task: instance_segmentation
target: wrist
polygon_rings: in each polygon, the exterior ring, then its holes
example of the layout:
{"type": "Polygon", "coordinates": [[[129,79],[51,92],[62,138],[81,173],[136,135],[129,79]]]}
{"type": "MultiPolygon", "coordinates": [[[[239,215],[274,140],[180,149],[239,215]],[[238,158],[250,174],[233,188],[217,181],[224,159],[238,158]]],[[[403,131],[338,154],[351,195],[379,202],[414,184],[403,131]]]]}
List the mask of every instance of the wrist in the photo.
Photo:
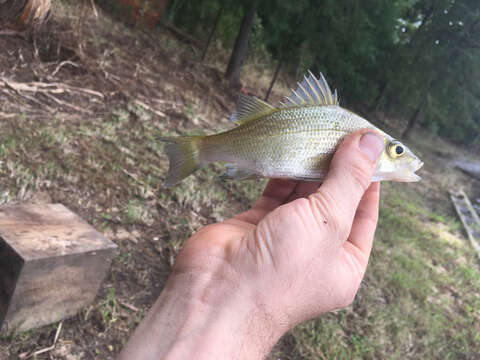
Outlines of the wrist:
{"type": "Polygon", "coordinates": [[[120,355],[118,360],[131,359],[147,360],[152,359],[260,359],[266,357],[271,349],[287,329],[279,326],[261,303],[257,302],[246,290],[237,284],[245,284],[226,275],[229,272],[221,268],[214,272],[192,269],[183,271],[175,270],[153,307],[137,329],[120,355]]]}
{"type": "Polygon", "coordinates": [[[206,359],[226,358],[233,359],[259,359],[264,358],[286,330],[276,324],[274,319],[268,312],[265,307],[249,294],[248,291],[229,279],[225,278],[226,270],[214,275],[209,274],[175,273],[169,281],[165,290],[162,294],[167,305],[154,310],[159,314],[169,311],[175,313],[182,313],[182,319],[165,355],[165,359],[181,359],[185,358],[206,359]]]}

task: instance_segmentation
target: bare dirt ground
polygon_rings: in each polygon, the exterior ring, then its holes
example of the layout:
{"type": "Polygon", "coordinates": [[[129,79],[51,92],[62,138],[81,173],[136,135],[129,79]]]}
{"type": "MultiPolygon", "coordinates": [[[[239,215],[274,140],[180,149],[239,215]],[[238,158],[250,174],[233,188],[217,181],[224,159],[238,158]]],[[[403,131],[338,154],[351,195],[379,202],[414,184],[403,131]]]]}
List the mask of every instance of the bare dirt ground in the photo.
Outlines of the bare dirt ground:
{"type": "MultiPolygon", "coordinates": [[[[156,138],[160,136],[218,130],[229,126],[226,119],[233,107],[239,89],[231,89],[223,79],[222,69],[212,57],[202,64],[198,62],[198,50],[179,42],[163,30],[148,31],[127,27],[103,14],[98,20],[79,5],[60,5],[57,1],[52,21],[44,31],[31,37],[0,36],[0,195],[0,204],[25,202],[42,203],[63,203],[119,245],[118,253],[94,303],[74,317],[63,321],[59,339],[54,349],[34,357],[38,359],[113,359],[160,292],[183,241],[194,231],[205,224],[224,219],[246,208],[259,193],[263,184],[218,181],[219,166],[210,167],[172,189],[163,189],[161,185],[167,166],[167,161],[156,138]]],[[[424,198],[423,204],[433,213],[454,216],[445,190],[460,183],[470,192],[478,191],[478,182],[449,167],[444,155],[455,157],[461,150],[441,140],[420,136],[412,139],[413,146],[426,163],[422,184],[401,187],[402,196],[424,198]]],[[[52,344],[58,324],[18,334],[3,336],[0,341],[0,359],[25,359],[52,344]]],[[[329,350],[320,346],[314,350],[303,334],[314,334],[307,324],[305,329],[287,335],[274,352],[276,358],[291,359],[322,358],[329,350]]],[[[268,83],[257,80],[262,72],[247,67],[246,86],[262,95],[268,83]]],[[[366,358],[386,357],[392,350],[373,344],[371,352],[353,353],[366,358]]],[[[273,94],[273,103],[280,99],[284,88],[273,94]]],[[[383,195],[396,194],[396,190],[387,186],[383,195]]],[[[478,327],[478,314],[474,313],[473,331],[478,327]]],[[[359,315],[351,310],[345,316],[355,318],[359,315]]],[[[355,341],[348,339],[347,343],[355,350],[355,341]]],[[[395,134],[397,124],[387,124],[395,134]]],[[[349,337],[350,332],[344,329],[341,336],[349,337]]],[[[332,319],[339,320],[341,315],[332,315],[332,319]]],[[[452,231],[459,237],[459,229],[452,231]]]]}
{"type": "MultiPolygon", "coordinates": [[[[203,225],[229,215],[214,210],[216,205],[205,192],[206,183],[196,202],[184,201],[185,191],[165,190],[161,186],[167,163],[156,137],[169,134],[188,133],[195,129],[210,130],[226,125],[226,118],[232,110],[238,91],[229,87],[222,79],[223,75],[215,66],[198,63],[194,48],[180,43],[164,32],[129,28],[103,14],[101,20],[96,19],[81,6],[63,7],[57,3],[53,20],[43,31],[30,37],[0,36],[0,148],[0,167],[1,203],[63,203],[116,242],[119,247],[118,255],[95,303],[73,318],[64,321],[60,339],[55,349],[36,358],[76,359],[113,358],[159,293],[168,275],[175,256],[186,236],[203,225]],[[73,17],[73,13],[82,14],[80,20],[73,17]]],[[[37,350],[50,346],[56,330],[55,325],[3,339],[0,343],[0,358],[27,358],[37,350]]],[[[229,209],[231,214],[247,207],[250,201],[233,183],[210,189],[230,199],[229,209]]]]}

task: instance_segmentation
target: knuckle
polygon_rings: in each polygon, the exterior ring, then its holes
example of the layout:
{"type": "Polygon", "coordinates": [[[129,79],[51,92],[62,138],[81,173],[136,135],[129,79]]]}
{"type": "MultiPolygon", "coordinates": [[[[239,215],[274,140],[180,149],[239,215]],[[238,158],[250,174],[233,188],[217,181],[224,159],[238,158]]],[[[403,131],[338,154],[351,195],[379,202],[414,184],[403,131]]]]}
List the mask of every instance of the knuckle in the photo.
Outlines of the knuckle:
{"type": "Polygon", "coordinates": [[[217,231],[218,227],[218,224],[209,224],[199,229],[194,235],[195,237],[206,236],[211,235],[211,233],[217,231]]]}
{"type": "Polygon", "coordinates": [[[377,226],[378,220],[378,210],[377,212],[367,211],[366,210],[362,208],[358,208],[356,212],[356,217],[360,219],[366,224],[370,227],[374,228],[377,226]]]}
{"type": "Polygon", "coordinates": [[[356,187],[363,191],[367,189],[371,181],[371,165],[364,161],[353,161],[348,168],[349,174],[356,187]]]}

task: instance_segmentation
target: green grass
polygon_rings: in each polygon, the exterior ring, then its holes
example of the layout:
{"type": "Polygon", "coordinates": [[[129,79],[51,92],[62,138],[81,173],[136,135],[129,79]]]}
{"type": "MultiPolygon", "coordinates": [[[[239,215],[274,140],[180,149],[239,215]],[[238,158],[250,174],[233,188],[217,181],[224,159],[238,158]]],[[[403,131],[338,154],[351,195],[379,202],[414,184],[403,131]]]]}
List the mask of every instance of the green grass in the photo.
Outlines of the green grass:
{"type": "Polygon", "coordinates": [[[101,303],[101,312],[103,320],[106,326],[110,325],[118,320],[118,306],[115,293],[115,288],[110,288],[108,294],[105,299],[101,303]]]}
{"type": "MultiPolygon", "coordinates": [[[[123,271],[134,271],[137,280],[146,288],[151,285],[147,279],[151,268],[138,272],[138,252],[144,251],[143,244],[151,242],[165,262],[172,265],[186,238],[205,224],[225,219],[244,209],[259,196],[266,181],[224,181],[218,177],[224,170],[220,164],[202,169],[172,189],[162,189],[162,181],[168,164],[156,137],[173,134],[153,120],[152,114],[128,103],[125,109],[114,109],[111,114],[88,125],[82,122],[66,124],[52,119],[59,131],[52,132],[49,124],[39,124],[33,129],[28,127],[26,119],[19,118],[15,125],[15,137],[10,127],[3,127],[1,176],[10,182],[0,197],[1,202],[20,200],[37,191],[60,191],[63,195],[60,200],[68,205],[76,204],[90,222],[103,232],[119,226],[130,230],[140,229],[138,241],[119,240],[118,269],[113,272],[113,280],[123,271]],[[41,159],[31,154],[42,153],[41,159]]],[[[416,191],[401,184],[383,184],[379,223],[374,248],[365,280],[355,302],[350,308],[325,315],[294,328],[272,352],[271,359],[406,359],[431,358],[440,359],[475,358],[480,350],[480,271],[468,243],[462,235],[460,222],[447,213],[432,212],[416,191]]],[[[139,314],[130,322],[117,302],[117,296],[132,296],[118,289],[119,283],[112,285],[104,298],[98,300],[98,307],[105,330],[127,321],[124,327],[132,330],[140,319],[139,314]]],[[[15,344],[27,343],[37,335],[27,332],[14,339],[15,344]]]]}
{"type": "MultiPolygon", "coordinates": [[[[295,345],[286,358],[325,359],[445,359],[474,358],[480,354],[480,271],[474,255],[467,242],[452,224],[458,222],[445,214],[434,214],[420,199],[408,197],[398,184],[385,184],[376,239],[371,259],[364,283],[354,303],[350,308],[333,313],[299,326],[292,331],[295,345]]],[[[280,344],[270,358],[282,357],[280,344]]]]}
{"type": "MultiPolygon", "coordinates": [[[[134,93],[124,86],[128,99],[106,101],[100,112],[93,111],[91,116],[60,112],[55,116],[19,113],[18,117],[0,121],[0,204],[33,200],[38,193],[47,192],[53,202],[61,202],[115,241],[119,248],[109,273],[93,305],[65,323],[61,335],[61,344],[72,344],[72,354],[60,355],[53,350],[49,355],[58,359],[83,353],[103,359],[113,359],[113,352],[118,352],[158,295],[185,240],[194,232],[206,224],[222,220],[246,209],[260,194],[266,181],[225,181],[218,178],[225,169],[220,165],[209,166],[170,190],[161,187],[169,164],[157,137],[203,133],[229,126],[217,120],[225,116],[225,106],[233,105],[234,99],[225,94],[225,85],[212,79],[197,62],[189,63],[185,54],[191,53],[191,46],[184,46],[162,33],[155,34],[153,46],[132,45],[131,36],[139,37],[135,30],[110,26],[105,32],[94,28],[88,55],[94,66],[97,60],[104,70],[118,77],[134,53],[140,53],[138,68],[142,71],[136,80],[134,93]],[[161,100],[159,107],[165,116],[150,113],[134,101],[146,89],[143,95],[161,100]],[[119,230],[136,236],[116,237],[119,230]],[[218,95],[225,103],[222,107],[214,100],[218,95]],[[177,76],[186,70],[196,76],[177,76]],[[110,53],[107,62],[102,62],[100,56],[110,53]],[[126,308],[123,304],[133,304],[138,311],[126,308]],[[115,33],[121,40],[116,44],[115,33]]],[[[379,226],[366,278],[353,305],[298,326],[287,334],[272,352],[271,359],[480,359],[480,270],[478,262],[463,235],[461,223],[453,216],[446,191],[451,185],[464,184],[459,174],[447,174],[438,158],[432,163],[434,153],[439,147],[455,156],[459,149],[436,138],[419,136],[410,140],[429,168],[424,181],[418,184],[383,184],[379,226]],[[422,197],[431,190],[435,190],[436,210],[422,197]]],[[[14,357],[50,345],[54,325],[1,338],[0,350],[14,357]]],[[[266,88],[270,79],[250,68],[245,73],[248,85],[257,88],[261,77],[266,88]]],[[[91,87],[97,84],[79,75],[70,79],[73,85],[91,87]]],[[[108,94],[111,90],[99,86],[98,90],[108,94]]],[[[106,18],[95,20],[97,25],[106,18]]]]}

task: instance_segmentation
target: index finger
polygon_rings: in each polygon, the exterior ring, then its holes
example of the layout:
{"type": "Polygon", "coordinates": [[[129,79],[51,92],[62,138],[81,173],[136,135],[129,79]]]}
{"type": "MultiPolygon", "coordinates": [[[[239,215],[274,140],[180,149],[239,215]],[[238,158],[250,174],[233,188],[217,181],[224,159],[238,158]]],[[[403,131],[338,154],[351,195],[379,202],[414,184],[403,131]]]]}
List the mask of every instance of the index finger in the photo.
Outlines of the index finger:
{"type": "Polygon", "coordinates": [[[297,181],[280,179],[271,179],[268,183],[262,195],[252,206],[252,208],[236,216],[235,219],[245,221],[256,225],[265,215],[279,206],[286,202],[297,184],[297,181]]]}

